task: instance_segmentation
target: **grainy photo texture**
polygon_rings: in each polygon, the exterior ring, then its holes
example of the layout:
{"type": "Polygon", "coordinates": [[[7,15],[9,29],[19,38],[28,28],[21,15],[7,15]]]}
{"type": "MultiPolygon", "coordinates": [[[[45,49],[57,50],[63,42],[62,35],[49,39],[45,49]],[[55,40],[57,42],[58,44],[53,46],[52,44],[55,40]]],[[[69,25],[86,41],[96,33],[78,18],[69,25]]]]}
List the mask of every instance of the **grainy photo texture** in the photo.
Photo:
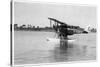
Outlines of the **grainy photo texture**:
{"type": "Polygon", "coordinates": [[[97,33],[96,24],[96,6],[82,5],[63,4],[49,3],[24,2],[13,1],[12,10],[12,20],[13,20],[11,25],[12,27],[12,49],[12,60],[11,60],[13,65],[35,64],[46,63],[69,62],[78,61],[85,61],[92,60],[96,60],[96,31],[97,33]]]}

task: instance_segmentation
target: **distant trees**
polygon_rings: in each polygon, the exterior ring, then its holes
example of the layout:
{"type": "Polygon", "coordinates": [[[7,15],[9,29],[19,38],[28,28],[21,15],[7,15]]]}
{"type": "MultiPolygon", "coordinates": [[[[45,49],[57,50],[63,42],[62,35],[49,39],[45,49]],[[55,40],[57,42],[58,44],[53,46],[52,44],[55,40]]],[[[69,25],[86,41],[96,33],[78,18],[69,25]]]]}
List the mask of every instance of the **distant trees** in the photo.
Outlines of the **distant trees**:
{"type": "Polygon", "coordinates": [[[26,28],[26,25],[22,25],[22,28],[26,28]]]}
{"type": "Polygon", "coordinates": [[[93,29],[89,29],[90,32],[97,32],[96,28],[91,28],[93,29]]]}
{"type": "MultiPolygon", "coordinates": [[[[46,26],[46,27],[33,26],[30,24],[26,25],[24,24],[19,26],[18,24],[14,24],[14,30],[19,31],[53,31],[55,30],[51,27],[46,26]]],[[[68,28],[69,32],[72,32],[76,34],[84,33],[88,33],[87,32],[83,30],[85,29],[78,26],[68,25],[68,28]]],[[[87,29],[91,32],[95,32],[98,31],[94,28],[89,28],[87,29]]]]}
{"type": "Polygon", "coordinates": [[[96,32],[98,31],[94,28],[90,31],[92,32],[96,32]]]}
{"type": "Polygon", "coordinates": [[[21,31],[19,30],[24,31],[35,31],[46,30],[50,30],[52,28],[48,27],[42,27],[44,28],[37,26],[33,26],[30,24],[26,25],[24,24],[18,27],[18,24],[14,24],[14,30],[21,31]]]}
{"type": "Polygon", "coordinates": [[[18,28],[18,24],[14,24],[14,29],[18,28]]]}
{"type": "Polygon", "coordinates": [[[88,31],[91,32],[97,32],[97,29],[92,27],[88,27],[88,31]]]}
{"type": "MultiPolygon", "coordinates": [[[[46,26],[46,27],[32,26],[31,24],[25,25],[25,24],[18,26],[18,24],[14,24],[14,30],[19,31],[54,31],[54,29],[50,27],[46,26]]],[[[81,28],[78,26],[71,26],[67,25],[69,26],[68,29],[69,27],[69,32],[79,33],[79,31],[83,31],[83,28],[81,28]]]]}
{"type": "Polygon", "coordinates": [[[18,24],[14,24],[14,30],[29,30],[33,27],[30,25],[28,25],[28,26],[24,24],[18,27],[18,24]]]}

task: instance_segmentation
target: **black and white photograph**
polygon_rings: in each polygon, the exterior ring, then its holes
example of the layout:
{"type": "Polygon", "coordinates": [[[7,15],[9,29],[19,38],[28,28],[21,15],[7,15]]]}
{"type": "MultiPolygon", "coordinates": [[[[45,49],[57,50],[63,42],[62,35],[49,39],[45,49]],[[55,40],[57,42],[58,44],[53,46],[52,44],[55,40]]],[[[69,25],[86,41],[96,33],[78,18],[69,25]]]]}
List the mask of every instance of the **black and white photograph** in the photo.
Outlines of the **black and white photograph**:
{"type": "Polygon", "coordinates": [[[11,64],[14,65],[20,65],[41,64],[45,64],[50,63],[48,64],[57,63],[62,63],[73,62],[88,61],[96,60],[96,44],[97,26],[97,7],[95,6],[90,5],[74,4],[61,3],[37,2],[32,1],[30,2],[22,2],[15,0],[15,1],[13,0],[11,3],[12,23],[11,21],[12,37],[12,41],[11,48],[12,52],[11,57],[11,64]]]}

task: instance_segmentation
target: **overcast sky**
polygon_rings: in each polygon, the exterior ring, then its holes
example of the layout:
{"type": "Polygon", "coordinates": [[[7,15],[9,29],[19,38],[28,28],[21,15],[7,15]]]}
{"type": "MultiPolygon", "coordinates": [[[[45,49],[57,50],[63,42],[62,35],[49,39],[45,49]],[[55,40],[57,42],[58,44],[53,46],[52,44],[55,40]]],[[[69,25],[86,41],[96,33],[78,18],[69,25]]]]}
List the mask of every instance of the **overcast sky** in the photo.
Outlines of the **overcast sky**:
{"type": "Polygon", "coordinates": [[[96,7],[84,6],[67,5],[49,4],[38,3],[34,3],[18,2],[14,2],[14,23],[16,23],[20,25],[23,24],[30,24],[36,26],[49,26],[49,22],[48,17],[52,17],[59,20],[64,22],[70,25],[74,25],[82,27],[87,27],[85,26],[91,25],[95,27],[96,25],[96,7]]]}

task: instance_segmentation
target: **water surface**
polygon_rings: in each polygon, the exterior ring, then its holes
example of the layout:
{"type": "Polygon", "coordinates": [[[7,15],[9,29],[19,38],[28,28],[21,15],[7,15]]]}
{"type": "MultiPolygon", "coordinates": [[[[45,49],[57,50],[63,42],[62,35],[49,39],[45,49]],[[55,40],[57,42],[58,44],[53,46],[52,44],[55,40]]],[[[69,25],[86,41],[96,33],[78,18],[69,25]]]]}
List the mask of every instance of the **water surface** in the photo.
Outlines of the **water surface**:
{"type": "Polygon", "coordinates": [[[72,43],[64,42],[63,43],[59,42],[49,42],[46,40],[48,36],[49,37],[55,37],[55,33],[51,32],[34,32],[30,31],[32,32],[26,31],[15,31],[14,36],[14,63],[15,65],[24,64],[29,64],[44,63],[62,62],[75,61],[91,60],[95,60],[96,58],[96,35],[95,33],[85,34],[78,34],[71,36],[68,37],[76,40],[76,41],[72,43]],[[68,46],[65,45],[67,44],[68,46]],[[61,45],[62,44],[64,45],[61,45]]]}

